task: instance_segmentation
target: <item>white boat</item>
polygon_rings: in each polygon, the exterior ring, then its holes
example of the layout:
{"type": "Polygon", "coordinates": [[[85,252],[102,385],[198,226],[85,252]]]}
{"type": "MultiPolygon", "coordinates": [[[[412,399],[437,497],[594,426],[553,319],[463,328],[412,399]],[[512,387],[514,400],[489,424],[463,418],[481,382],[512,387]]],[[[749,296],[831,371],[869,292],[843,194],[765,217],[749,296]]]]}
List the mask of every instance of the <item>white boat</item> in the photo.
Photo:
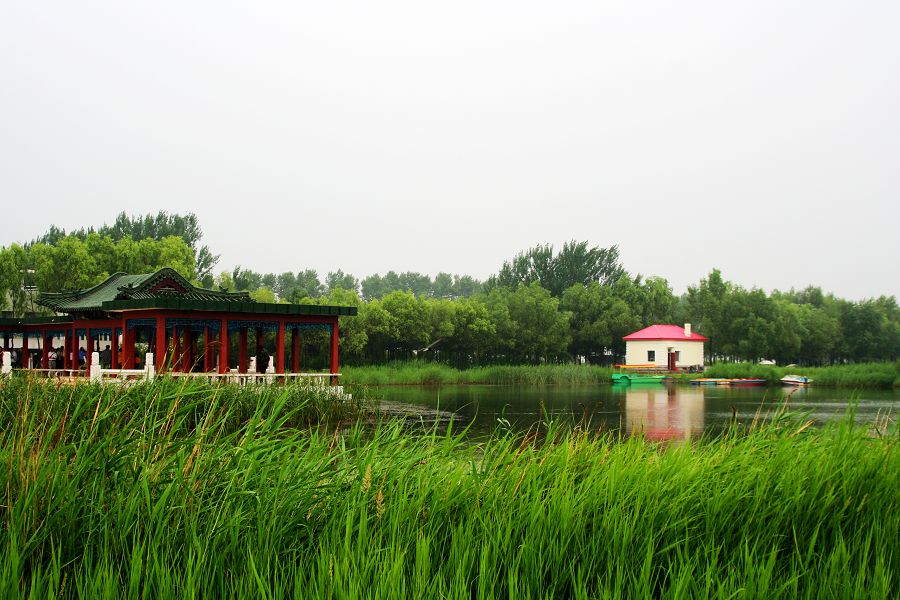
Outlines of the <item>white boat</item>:
{"type": "Polygon", "coordinates": [[[813,382],[813,380],[805,376],[793,375],[786,375],[785,377],[781,378],[781,382],[786,385],[797,386],[805,386],[813,382]]]}

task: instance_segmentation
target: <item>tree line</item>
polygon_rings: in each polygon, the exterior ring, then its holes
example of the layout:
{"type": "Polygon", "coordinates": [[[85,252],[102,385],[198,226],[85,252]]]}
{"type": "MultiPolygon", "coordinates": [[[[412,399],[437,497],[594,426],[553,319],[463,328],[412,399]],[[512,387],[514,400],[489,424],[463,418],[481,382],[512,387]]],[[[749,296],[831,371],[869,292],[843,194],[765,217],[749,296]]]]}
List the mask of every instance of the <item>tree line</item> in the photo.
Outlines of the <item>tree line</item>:
{"type": "Polygon", "coordinates": [[[259,273],[240,267],[213,274],[218,257],[201,244],[202,234],[194,214],[130,217],[122,213],[111,226],[68,233],[53,226],[44,236],[25,244],[0,248],[0,308],[20,314],[34,310],[34,292],[89,287],[116,271],[139,273],[170,266],[200,285],[227,290],[247,290],[257,301],[349,305],[358,306],[358,317],[341,319],[342,360],[350,364],[376,364],[415,357],[464,366],[483,364],[562,362],[581,357],[592,363],[609,364],[624,356],[623,336],[654,323],[692,323],[695,330],[711,339],[705,348],[710,359],[756,361],[764,359],[811,365],[899,359],[900,355],[900,311],[893,295],[853,302],[813,287],[785,292],[747,289],[726,280],[717,269],[677,297],[664,278],[629,274],[621,263],[617,247],[595,247],[584,241],[572,241],[557,249],[543,244],[515,255],[485,282],[463,275],[387,271],[361,280],[340,270],[327,273],[323,281],[313,268],[283,273],[259,273]]]}

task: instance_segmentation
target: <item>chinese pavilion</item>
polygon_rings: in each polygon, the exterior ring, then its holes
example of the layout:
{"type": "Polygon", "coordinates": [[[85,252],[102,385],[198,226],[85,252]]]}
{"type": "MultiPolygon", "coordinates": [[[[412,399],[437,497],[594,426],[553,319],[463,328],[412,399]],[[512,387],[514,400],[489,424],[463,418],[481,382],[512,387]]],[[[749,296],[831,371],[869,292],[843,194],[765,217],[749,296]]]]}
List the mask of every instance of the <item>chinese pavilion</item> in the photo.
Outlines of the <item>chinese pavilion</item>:
{"type": "Polygon", "coordinates": [[[0,319],[0,333],[3,337],[3,350],[10,349],[10,336],[22,336],[22,366],[28,366],[27,357],[36,348],[30,348],[29,339],[39,338],[40,368],[47,369],[54,339],[63,339],[63,369],[75,371],[79,368],[78,353],[82,339],[87,349],[85,367],[90,368],[91,353],[100,338],[111,340],[111,368],[134,369],[136,357],[135,345],[138,338],[153,352],[156,371],[227,373],[232,362],[240,374],[248,371],[248,332],[254,331],[257,354],[261,352],[267,335],[274,335],[274,367],[277,374],[286,374],[286,335],[290,334],[290,366],[293,373],[300,371],[300,332],[318,330],[330,332],[330,374],[338,373],[338,317],[356,315],[357,307],[262,303],[254,301],[247,292],[215,291],[196,287],[172,269],[166,268],[150,274],[136,275],[116,273],[94,287],[82,290],[40,294],[37,302],[58,315],[0,319]],[[228,353],[232,336],[238,337],[236,360],[228,353]]]}

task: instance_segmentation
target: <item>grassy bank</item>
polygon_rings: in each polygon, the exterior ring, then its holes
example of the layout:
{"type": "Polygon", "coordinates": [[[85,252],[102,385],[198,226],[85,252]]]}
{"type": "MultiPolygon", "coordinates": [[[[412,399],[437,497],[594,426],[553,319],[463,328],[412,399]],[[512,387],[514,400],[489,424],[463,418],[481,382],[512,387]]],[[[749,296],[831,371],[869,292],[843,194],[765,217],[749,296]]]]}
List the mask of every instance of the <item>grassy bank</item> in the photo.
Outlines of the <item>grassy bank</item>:
{"type": "MultiPolygon", "coordinates": [[[[417,362],[399,362],[379,366],[342,368],[342,384],[376,386],[385,385],[510,384],[535,385],[605,383],[610,382],[613,369],[598,366],[569,364],[551,365],[489,366],[460,370],[439,363],[417,362]]],[[[675,379],[687,381],[699,377],[744,378],[765,378],[775,385],[786,374],[802,374],[815,378],[815,385],[825,387],[888,389],[900,386],[900,361],[881,363],[869,363],[808,368],[802,367],[782,367],[744,363],[717,363],[710,365],[703,374],[676,374],[675,379]]]]}
{"type": "Polygon", "coordinates": [[[900,386],[900,361],[879,363],[868,363],[822,367],[785,367],[762,365],[751,363],[717,363],[709,366],[702,376],[717,378],[764,378],[775,383],[787,374],[801,374],[812,378],[816,387],[873,388],[889,389],[900,386]]]}
{"type": "Polygon", "coordinates": [[[786,416],[759,430],[668,448],[637,439],[623,441],[576,431],[552,431],[529,437],[502,435],[475,446],[452,434],[407,436],[401,426],[296,429],[312,400],[229,390],[178,389],[165,383],[124,392],[85,386],[56,388],[19,381],[0,385],[0,548],[0,595],[5,598],[234,597],[270,598],[431,597],[464,598],[527,597],[887,597],[896,593],[900,568],[900,448],[897,432],[876,436],[845,423],[818,431],[786,416]]]}
{"type": "Polygon", "coordinates": [[[603,383],[611,380],[612,369],[597,366],[568,364],[553,365],[487,366],[460,370],[438,363],[414,362],[399,362],[385,365],[368,367],[342,367],[342,383],[350,385],[391,385],[512,384],[537,385],[591,383],[603,383]]]}

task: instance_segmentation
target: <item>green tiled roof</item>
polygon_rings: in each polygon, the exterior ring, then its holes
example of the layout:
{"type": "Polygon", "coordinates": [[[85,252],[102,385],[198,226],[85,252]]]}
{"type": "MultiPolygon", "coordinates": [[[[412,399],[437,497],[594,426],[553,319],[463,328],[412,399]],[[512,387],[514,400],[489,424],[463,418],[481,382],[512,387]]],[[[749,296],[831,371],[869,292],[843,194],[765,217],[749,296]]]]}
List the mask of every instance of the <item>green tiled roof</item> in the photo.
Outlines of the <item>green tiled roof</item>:
{"type": "Polygon", "coordinates": [[[89,289],[53,293],[41,293],[37,301],[41,305],[62,313],[69,313],[106,310],[103,304],[119,301],[169,299],[176,298],[183,301],[191,301],[225,303],[254,303],[247,292],[222,292],[195,287],[173,269],[165,268],[151,274],[131,275],[120,273],[113,274],[103,282],[89,289]]]}

